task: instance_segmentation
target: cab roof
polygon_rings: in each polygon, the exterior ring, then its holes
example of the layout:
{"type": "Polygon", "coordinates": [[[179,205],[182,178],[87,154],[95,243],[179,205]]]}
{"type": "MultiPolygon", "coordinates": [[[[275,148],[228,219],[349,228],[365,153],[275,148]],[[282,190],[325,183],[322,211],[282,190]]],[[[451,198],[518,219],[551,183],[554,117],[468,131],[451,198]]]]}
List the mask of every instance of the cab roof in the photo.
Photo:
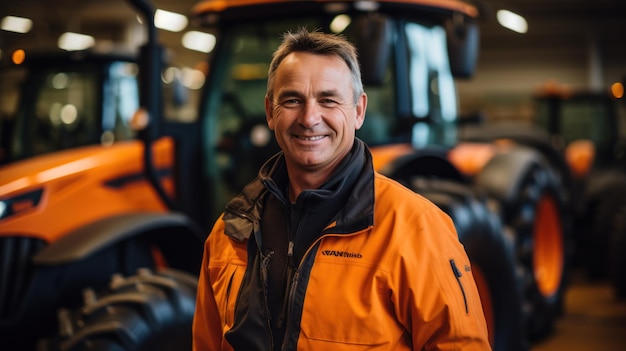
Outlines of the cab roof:
{"type": "Polygon", "coordinates": [[[240,11],[247,8],[267,8],[269,11],[265,13],[256,11],[256,17],[263,17],[271,14],[270,10],[283,10],[286,6],[293,7],[312,5],[323,6],[338,6],[345,5],[365,11],[373,11],[385,8],[417,13],[421,11],[430,12],[455,13],[461,13],[472,18],[477,18],[479,15],[479,9],[466,1],[458,0],[382,0],[374,1],[352,0],[238,0],[202,0],[196,4],[192,10],[193,15],[199,17],[212,14],[221,14],[233,11],[240,11]]]}

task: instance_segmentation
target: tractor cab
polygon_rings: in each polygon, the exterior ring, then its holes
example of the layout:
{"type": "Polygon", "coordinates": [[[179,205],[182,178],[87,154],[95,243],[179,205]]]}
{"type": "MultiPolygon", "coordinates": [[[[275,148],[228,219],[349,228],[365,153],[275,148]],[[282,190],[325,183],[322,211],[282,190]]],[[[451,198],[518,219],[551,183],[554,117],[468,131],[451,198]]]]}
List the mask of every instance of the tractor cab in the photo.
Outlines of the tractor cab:
{"type": "Polygon", "coordinates": [[[456,140],[454,124],[457,118],[457,103],[454,76],[470,76],[476,58],[477,30],[473,20],[475,8],[458,1],[442,2],[442,7],[419,6],[402,2],[324,1],[203,1],[194,8],[195,23],[217,36],[217,46],[211,54],[210,72],[202,99],[204,103],[199,118],[205,122],[203,138],[216,157],[203,157],[210,163],[204,169],[218,204],[223,204],[253,178],[263,162],[278,149],[265,120],[264,99],[269,63],[285,32],[304,27],[345,36],[357,45],[368,104],[365,124],[356,134],[372,147],[400,143],[422,146],[433,144],[451,146],[456,140]]]}

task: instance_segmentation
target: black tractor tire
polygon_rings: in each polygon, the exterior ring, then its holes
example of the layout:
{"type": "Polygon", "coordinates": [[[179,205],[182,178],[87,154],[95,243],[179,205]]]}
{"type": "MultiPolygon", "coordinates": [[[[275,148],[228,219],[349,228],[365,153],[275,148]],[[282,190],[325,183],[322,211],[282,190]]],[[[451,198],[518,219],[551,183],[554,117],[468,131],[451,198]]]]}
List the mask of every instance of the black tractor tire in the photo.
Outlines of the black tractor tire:
{"type": "Polygon", "coordinates": [[[83,351],[87,350],[106,351],[156,351],[191,350],[191,329],[195,306],[195,300],[198,278],[186,272],[170,269],[154,272],[147,269],[139,269],[137,275],[125,278],[120,275],[114,275],[108,290],[98,293],[87,287],[83,292],[84,300],[81,308],[71,309],[62,309],[58,310],[59,328],[59,337],[41,342],[38,350],[83,351]]]}
{"type": "Polygon", "coordinates": [[[469,186],[455,181],[439,179],[414,178],[411,182],[411,188],[434,203],[450,216],[456,228],[460,241],[464,246],[472,266],[472,270],[479,292],[489,331],[490,342],[494,351],[524,351],[529,349],[527,334],[524,329],[526,321],[522,297],[520,293],[523,275],[520,275],[516,265],[513,238],[510,232],[502,226],[499,215],[493,212],[489,207],[486,199],[479,199],[469,186]]]}
{"type": "Polygon", "coordinates": [[[586,214],[581,225],[585,230],[583,234],[580,256],[582,257],[588,280],[605,280],[610,276],[611,265],[609,253],[611,249],[611,237],[614,230],[613,226],[621,206],[626,200],[626,174],[622,172],[604,171],[596,171],[589,175],[586,192],[587,203],[586,214]]]}
{"type": "Polygon", "coordinates": [[[529,309],[527,331],[532,342],[544,339],[553,332],[556,319],[563,314],[564,296],[568,283],[573,250],[572,227],[573,216],[568,203],[567,191],[559,181],[559,177],[540,154],[528,148],[518,148],[508,153],[495,156],[483,169],[477,177],[476,183],[479,188],[500,204],[504,224],[512,228],[514,232],[517,262],[525,276],[521,292],[525,306],[529,309]]]}
{"type": "Polygon", "coordinates": [[[621,205],[617,210],[612,223],[612,227],[610,251],[610,278],[612,286],[614,290],[615,297],[619,300],[626,300],[626,269],[623,268],[626,267],[626,198],[623,198],[621,205]]]}

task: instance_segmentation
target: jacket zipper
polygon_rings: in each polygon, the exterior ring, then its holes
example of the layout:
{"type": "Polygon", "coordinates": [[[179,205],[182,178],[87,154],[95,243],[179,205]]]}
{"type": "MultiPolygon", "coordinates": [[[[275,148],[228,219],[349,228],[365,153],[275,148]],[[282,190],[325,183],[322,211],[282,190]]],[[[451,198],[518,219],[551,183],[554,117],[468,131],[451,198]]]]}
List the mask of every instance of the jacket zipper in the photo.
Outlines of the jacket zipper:
{"type": "MultiPolygon", "coordinates": [[[[269,262],[275,251],[271,251],[266,254],[262,253],[261,248],[258,248],[261,258],[262,262],[261,263],[262,276],[263,284],[266,285],[268,280],[268,268],[269,262]]],[[[268,336],[269,345],[268,350],[272,350],[274,348],[273,341],[273,337],[271,327],[270,315],[268,307],[267,297],[267,293],[265,291],[263,294],[265,311],[266,319],[266,329],[269,335],[268,336]]],[[[266,286],[262,289],[267,292],[266,286]]]]}
{"type": "Polygon", "coordinates": [[[289,241],[288,248],[288,260],[286,272],[286,277],[291,280],[291,284],[286,284],[284,292],[285,292],[285,299],[283,300],[283,304],[279,318],[277,325],[281,328],[284,322],[286,318],[287,308],[289,301],[289,297],[291,294],[291,287],[293,283],[292,275],[293,273],[292,262],[291,262],[293,255],[293,249],[294,245],[293,241],[289,241]]]}
{"type": "Polygon", "coordinates": [[[461,281],[462,273],[458,268],[454,260],[454,259],[449,260],[453,272],[459,285],[463,298],[465,306],[466,313],[469,313],[469,309],[468,307],[466,294],[463,285],[461,281]]]}
{"type": "MultiPolygon", "coordinates": [[[[299,277],[299,269],[294,272],[293,277],[291,281],[291,286],[289,290],[289,294],[287,299],[287,303],[286,314],[290,315],[292,308],[292,302],[294,299],[295,292],[299,277]]],[[[281,350],[286,350],[288,343],[290,332],[290,328],[292,323],[287,323],[285,330],[284,337],[282,343],[281,350]]]]}

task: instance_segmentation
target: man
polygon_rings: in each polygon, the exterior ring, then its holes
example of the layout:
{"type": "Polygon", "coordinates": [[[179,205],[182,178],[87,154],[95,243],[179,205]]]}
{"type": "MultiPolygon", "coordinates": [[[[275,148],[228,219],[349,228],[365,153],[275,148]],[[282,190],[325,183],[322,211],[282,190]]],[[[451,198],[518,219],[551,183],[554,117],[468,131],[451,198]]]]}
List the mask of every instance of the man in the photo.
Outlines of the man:
{"type": "Polygon", "coordinates": [[[364,122],[367,103],[354,47],[341,36],[299,30],[286,34],[270,65],[265,104],[267,123],[274,132],[281,150],[262,167],[257,178],[229,203],[207,239],[200,277],[193,330],[194,350],[317,350],[489,350],[485,320],[468,259],[449,217],[427,200],[396,182],[375,172],[367,146],[354,135],[364,122]]]}

